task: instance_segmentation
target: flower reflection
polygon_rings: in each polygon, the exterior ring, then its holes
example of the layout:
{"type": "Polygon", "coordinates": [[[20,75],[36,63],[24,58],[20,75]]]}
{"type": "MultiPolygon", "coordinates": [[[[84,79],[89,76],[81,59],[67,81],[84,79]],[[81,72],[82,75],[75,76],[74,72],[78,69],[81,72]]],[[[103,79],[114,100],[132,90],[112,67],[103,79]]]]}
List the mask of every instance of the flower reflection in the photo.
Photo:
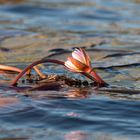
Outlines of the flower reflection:
{"type": "Polygon", "coordinates": [[[18,104],[20,101],[15,97],[0,97],[0,107],[4,107],[18,104]]]}
{"type": "Polygon", "coordinates": [[[76,90],[72,90],[67,93],[67,96],[71,98],[85,98],[89,97],[90,93],[91,92],[85,89],[74,89],[76,90]]]}
{"type": "Polygon", "coordinates": [[[81,131],[73,131],[65,135],[64,136],[65,140],[83,140],[87,139],[88,135],[85,133],[81,131]]]}

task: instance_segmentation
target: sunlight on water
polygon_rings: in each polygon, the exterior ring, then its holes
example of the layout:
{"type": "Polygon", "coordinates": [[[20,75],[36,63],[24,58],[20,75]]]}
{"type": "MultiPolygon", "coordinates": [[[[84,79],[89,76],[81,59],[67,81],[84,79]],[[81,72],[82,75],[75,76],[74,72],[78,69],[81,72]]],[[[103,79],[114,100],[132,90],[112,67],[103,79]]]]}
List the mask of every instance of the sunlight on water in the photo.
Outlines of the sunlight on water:
{"type": "MultiPolygon", "coordinates": [[[[118,91],[109,91],[102,89],[98,91],[91,88],[65,88],[57,90],[35,91],[31,91],[23,90],[26,88],[25,84],[22,90],[13,89],[8,86],[17,74],[6,74],[2,75],[0,70],[0,139],[24,140],[29,139],[37,140],[40,139],[54,140],[58,139],[63,140],[112,140],[129,140],[133,139],[138,140],[140,135],[140,96],[139,92],[140,88],[140,40],[139,36],[140,32],[140,0],[105,0],[76,0],[14,0],[0,0],[0,63],[18,67],[23,69],[29,64],[34,61],[47,56],[54,59],[59,59],[65,61],[75,47],[84,47],[90,55],[93,67],[95,67],[102,77],[111,85],[118,87],[118,91]]],[[[46,73],[66,74],[67,76],[74,77],[84,80],[84,78],[77,74],[73,74],[58,66],[49,64],[44,71],[46,73]]]]}

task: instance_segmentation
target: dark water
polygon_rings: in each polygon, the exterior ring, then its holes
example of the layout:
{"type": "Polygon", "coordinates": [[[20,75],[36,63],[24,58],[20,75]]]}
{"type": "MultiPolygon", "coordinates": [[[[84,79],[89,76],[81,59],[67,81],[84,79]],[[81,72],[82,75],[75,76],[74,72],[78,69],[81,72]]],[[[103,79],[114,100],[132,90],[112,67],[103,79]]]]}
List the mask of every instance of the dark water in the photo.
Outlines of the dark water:
{"type": "MultiPolygon", "coordinates": [[[[123,87],[132,90],[140,90],[140,4],[139,0],[83,0],[29,0],[17,1],[11,0],[11,2],[5,1],[0,6],[0,63],[15,66],[22,68],[33,61],[51,54],[55,54],[49,57],[65,60],[70,53],[73,47],[85,47],[91,57],[93,66],[97,68],[101,76],[110,84],[123,87]],[[58,53],[63,51],[63,55],[58,53]]],[[[59,91],[43,91],[19,92],[1,87],[0,92],[0,139],[4,139],[21,140],[26,139],[39,140],[63,140],[117,140],[140,139],[140,93],[135,94],[126,92],[121,93],[97,91],[91,88],[87,89],[72,88],[68,89],[63,89],[59,91]],[[26,94],[29,96],[24,96],[26,94]]],[[[0,84],[6,86],[14,79],[15,75],[0,75],[0,84]]],[[[58,66],[52,66],[47,67],[46,72],[60,74],[67,72],[58,66]]],[[[81,76],[69,74],[81,79],[81,76]]]]}

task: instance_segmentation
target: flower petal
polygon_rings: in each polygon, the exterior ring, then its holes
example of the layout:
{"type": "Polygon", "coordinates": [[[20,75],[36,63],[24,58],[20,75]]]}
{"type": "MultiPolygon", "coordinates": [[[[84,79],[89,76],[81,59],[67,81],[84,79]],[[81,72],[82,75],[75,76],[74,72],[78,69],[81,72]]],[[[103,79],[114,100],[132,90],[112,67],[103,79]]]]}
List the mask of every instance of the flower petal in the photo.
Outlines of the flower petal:
{"type": "Polygon", "coordinates": [[[84,71],[88,71],[86,70],[90,68],[89,67],[83,63],[82,63],[79,61],[71,57],[69,57],[69,62],[70,60],[72,64],[76,67],[77,67],[78,70],[82,72],[84,71]]]}
{"type": "Polygon", "coordinates": [[[89,55],[84,51],[86,50],[84,50],[80,48],[80,49],[84,56],[86,63],[90,68],[91,65],[90,59],[89,55]]]}
{"type": "Polygon", "coordinates": [[[85,64],[85,62],[82,56],[81,55],[80,56],[78,52],[74,51],[72,54],[72,57],[77,60],[80,61],[80,62],[85,64]]]}
{"type": "Polygon", "coordinates": [[[77,69],[77,65],[76,67],[71,61],[69,57],[68,59],[65,63],[64,65],[71,71],[76,72],[81,72],[81,71],[78,67],[77,69]]]}
{"type": "Polygon", "coordinates": [[[82,51],[78,49],[75,49],[74,53],[73,51],[72,54],[73,59],[74,58],[82,63],[86,64],[86,60],[84,55],[82,51]]]}

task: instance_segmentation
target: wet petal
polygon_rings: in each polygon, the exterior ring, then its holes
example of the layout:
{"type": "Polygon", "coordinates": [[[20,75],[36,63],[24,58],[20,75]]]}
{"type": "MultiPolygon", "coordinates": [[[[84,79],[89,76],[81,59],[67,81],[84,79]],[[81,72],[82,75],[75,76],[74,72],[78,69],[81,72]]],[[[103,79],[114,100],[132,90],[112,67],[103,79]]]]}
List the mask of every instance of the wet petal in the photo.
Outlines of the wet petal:
{"type": "Polygon", "coordinates": [[[84,56],[86,64],[89,66],[91,66],[90,58],[89,55],[85,52],[86,51],[80,48],[81,51],[84,56]]]}
{"type": "Polygon", "coordinates": [[[82,63],[86,64],[86,62],[82,55],[75,51],[72,53],[72,57],[77,60],[81,62],[82,63]]]}
{"type": "Polygon", "coordinates": [[[85,64],[86,65],[91,66],[90,59],[88,55],[83,49],[79,48],[80,49],[74,49],[76,50],[72,53],[72,57],[77,60],[80,61],[80,62],[85,64]]]}
{"type": "Polygon", "coordinates": [[[71,57],[69,59],[73,65],[77,67],[79,71],[84,72],[82,71],[87,71],[88,68],[89,70],[89,67],[83,63],[82,63],[79,61],[71,57]]]}
{"type": "Polygon", "coordinates": [[[69,59],[65,62],[65,66],[71,71],[76,72],[81,72],[77,66],[76,66],[72,63],[70,58],[67,58],[69,59]]]}

